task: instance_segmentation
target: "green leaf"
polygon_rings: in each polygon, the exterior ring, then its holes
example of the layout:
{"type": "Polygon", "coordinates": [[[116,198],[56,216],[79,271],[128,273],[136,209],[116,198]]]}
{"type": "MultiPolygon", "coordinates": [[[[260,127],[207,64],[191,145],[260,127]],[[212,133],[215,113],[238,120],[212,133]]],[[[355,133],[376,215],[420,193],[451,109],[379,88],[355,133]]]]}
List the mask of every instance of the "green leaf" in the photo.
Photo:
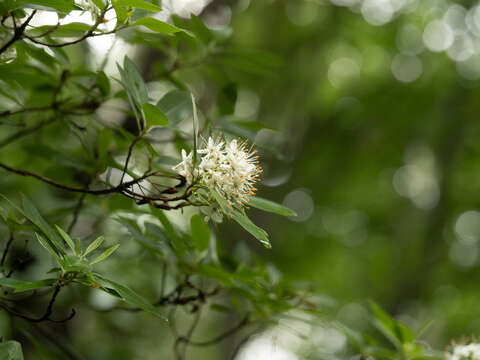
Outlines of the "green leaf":
{"type": "Polygon", "coordinates": [[[122,80],[122,85],[124,86],[128,100],[137,120],[137,124],[140,131],[144,128],[144,119],[142,111],[142,104],[147,103],[148,101],[148,91],[143,79],[135,64],[125,55],[124,62],[124,68],[118,67],[122,80]]]}
{"type": "Polygon", "coordinates": [[[150,12],[159,12],[163,10],[158,6],[146,1],[142,0],[117,0],[116,3],[121,6],[130,7],[146,10],[150,12]]]}
{"type": "Polygon", "coordinates": [[[244,214],[236,210],[232,210],[231,214],[232,218],[251,234],[258,240],[267,248],[271,248],[270,242],[268,238],[268,234],[262,229],[256,225],[244,214]]]}
{"type": "Polygon", "coordinates": [[[173,226],[173,225],[165,214],[163,210],[150,206],[151,213],[160,221],[165,231],[166,236],[170,247],[177,257],[182,258],[187,250],[187,247],[182,238],[179,237],[173,226]]]}
{"type": "Polygon", "coordinates": [[[156,106],[148,103],[144,103],[142,106],[143,111],[147,124],[147,126],[164,126],[168,125],[168,119],[164,113],[156,106]]]}
{"type": "Polygon", "coordinates": [[[251,196],[248,205],[261,210],[277,214],[283,216],[297,216],[297,214],[292,210],[284,206],[269,200],[265,199],[259,197],[251,196]]]}
{"type": "Polygon", "coordinates": [[[90,265],[93,265],[104,260],[110,256],[119,246],[121,244],[117,244],[111,247],[106,250],[100,255],[91,262],[90,261],[90,265]]]}
{"type": "Polygon", "coordinates": [[[22,360],[24,359],[22,351],[21,345],[18,341],[8,340],[10,341],[5,341],[0,343],[0,360],[22,360]]]}
{"type": "Polygon", "coordinates": [[[396,321],[391,317],[376,304],[370,300],[369,304],[372,311],[375,317],[374,324],[397,348],[401,348],[403,344],[407,344],[412,343],[416,340],[416,335],[407,327],[399,322],[396,321]]]}
{"type": "Polygon", "coordinates": [[[163,319],[163,320],[167,321],[164,315],[161,314],[157,308],[156,308],[149,302],[144,298],[126,286],[122,285],[111,280],[105,278],[97,274],[93,274],[95,278],[106,284],[114,289],[126,303],[139,308],[145,311],[163,319]]]}
{"type": "Polygon", "coordinates": [[[104,71],[99,71],[96,76],[96,81],[97,85],[100,90],[102,94],[102,95],[107,96],[110,92],[110,84],[109,80],[104,71]]]}
{"type": "Polygon", "coordinates": [[[47,240],[42,236],[37,233],[35,233],[36,237],[39,242],[50,254],[53,258],[55,258],[58,263],[63,265],[63,261],[59,254],[56,251],[48,240],[47,240]]]}
{"type": "Polygon", "coordinates": [[[35,207],[31,202],[26,196],[22,194],[23,211],[22,212],[25,217],[29,220],[39,229],[43,232],[49,242],[51,242],[52,248],[57,254],[62,255],[67,254],[62,244],[62,240],[60,238],[57,234],[43,218],[35,207]]]}
{"type": "Polygon", "coordinates": [[[89,254],[89,253],[93,251],[97,248],[103,243],[104,239],[104,237],[103,236],[99,236],[98,238],[91,243],[90,243],[85,252],[83,255],[85,256],[89,254]]]}
{"type": "Polygon", "coordinates": [[[32,282],[13,279],[11,278],[0,278],[0,285],[6,287],[13,288],[15,293],[22,292],[39,288],[48,287],[56,283],[57,279],[51,278],[32,282]]]}
{"type": "Polygon", "coordinates": [[[75,5],[73,0],[20,0],[16,2],[19,7],[28,8],[41,9],[45,10],[54,9],[66,13],[71,12],[69,11],[80,9],[75,5]]]}
{"type": "Polygon", "coordinates": [[[57,231],[65,241],[72,251],[73,252],[75,253],[75,245],[73,241],[69,235],[62,229],[59,226],[55,225],[57,231]]]}
{"type": "Polygon", "coordinates": [[[152,18],[146,17],[148,18],[142,18],[134,22],[132,25],[137,25],[144,26],[153,31],[164,34],[170,35],[179,32],[184,31],[186,31],[182,29],[168,23],[152,18]]]}
{"type": "Polygon", "coordinates": [[[191,217],[190,221],[190,225],[192,238],[194,245],[199,251],[203,251],[207,249],[209,245],[210,239],[210,229],[203,219],[199,214],[196,214],[191,217]]]}
{"type": "Polygon", "coordinates": [[[54,25],[48,25],[40,26],[28,32],[28,36],[38,36],[48,32],[48,36],[52,37],[71,38],[75,38],[83,36],[87,32],[91,29],[91,25],[83,23],[77,22],[73,22],[58,26],[54,25]]]}
{"type": "Polygon", "coordinates": [[[190,29],[192,30],[196,37],[200,39],[203,43],[208,44],[213,40],[213,33],[207,28],[203,22],[200,17],[193,14],[191,14],[190,21],[190,29]]]}
{"type": "Polygon", "coordinates": [[[184,91],[178,90],[174,90],[169,92],[162,97],[156,105],[162,110],[169,120],[169,124],[174,127],[182,121],[192,115],[191,97],[189,93],[184,91]]]}

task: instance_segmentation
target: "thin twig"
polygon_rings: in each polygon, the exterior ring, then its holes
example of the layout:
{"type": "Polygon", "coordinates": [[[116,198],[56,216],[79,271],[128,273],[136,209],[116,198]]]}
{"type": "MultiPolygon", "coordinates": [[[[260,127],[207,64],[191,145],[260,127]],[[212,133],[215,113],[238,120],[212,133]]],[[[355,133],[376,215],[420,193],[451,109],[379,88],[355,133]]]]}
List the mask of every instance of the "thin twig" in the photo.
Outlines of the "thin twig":
{"type": "Polygon", "coordinates": [[[12,315],[18,317],[22,318],[28,321],[36,323],[45,321],[49,321],[59,323],[65,322],[70,320],[74,317],[76,313],[73,308],[69,316],[63,319],[59,320],[52,319],[51,317],[53,310],[53,306],[62,287],[60,284],[57,284],[51,298],[43,315],[38,318],[34,318],[18,312],[16,310],[12,309],[5,304],[0,302],[0,307],[4,308],[8,312],[12,315]]]}
{"type": "Polygon", "coordinates": [[[131,156],[134,148],[137,142],[141,140],[142,138],[141,136],[137,136],[132,142],[129,147],[127,157],[125,163],[120,181],[120,184],[124,182],[123,181],[125,175],[128,170],[128,167],[131,156]]]}
{"type": "Polygon", "coordinates": [[[21,26],[17,28],[15,20],[15,17],[12,15],[13,20],[15,28],[13,37],[5,44],[0,48],[0,55],[4,52],[12,45],[17,41],[21,39],[28,24],[33,18],[35,15],[37,10],[34,10],[26,20],[21,26]]]}
{"type": "Polygon", "coordinates": [[[2,267],[2,271],[5,275],[5,271],[3,268],[5,261],[11,245],[14,239],[14,235],[13,232],[10,232],[10,235],[4,250],[0,261],[0,267],[2,267]]]}
{"type": "Polygon", "coordinates": [[[146,174],[136,179],[118,185],[114,187],[98,190],[94,190],[74,187],[67,185],[59,183],[51,179],[35,173],[29,171],[17,169],[11,167],[1,162],[0,163],[0,167],[6,170],[23,176],[32,177],[58,188],[69,191],[87,194],[98,195],[103,195],[115,193],[120,193],[124,190],[131,186],[136,184],[141,181],[152,175],[150,174],[146,174]]]}

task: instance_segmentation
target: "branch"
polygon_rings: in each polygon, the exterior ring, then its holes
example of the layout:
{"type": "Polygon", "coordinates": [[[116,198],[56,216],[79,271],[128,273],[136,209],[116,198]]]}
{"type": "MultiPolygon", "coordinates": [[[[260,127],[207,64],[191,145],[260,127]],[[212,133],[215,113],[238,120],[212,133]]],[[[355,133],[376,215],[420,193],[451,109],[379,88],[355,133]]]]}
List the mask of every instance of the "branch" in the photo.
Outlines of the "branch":
{"type": "Polygon", "coordinates": [[[5,304],[0,302],[0,307],[4,308],[8,312],[12,315],[18,317],[22,318],[28,321],[36,323],[45,321],[49,321],[59,323],[65,322],[70,320],[74,317],[76,313],[73,308],[69,316],[63,319],[59,320],[52,319],[51,317],[53,310],[53,306],[60,291],[62,286],[60,284],[56,284],[54,292],[49,302],[44,314],[38,318],[33,318],[29,316],[20,313],[12,309],[5,304]]]}
{"type": "Polygon", "coordinates": [[[12,15],[13,20],[15,25],[14,34],[12,38],[5,44],[0,48],[0,55],[4,52],[12,45],[18,40],[21,39],[27,26],[29,23],[33,18],[36,13],[37,10],[34,10],[27,19],[21,26],[17,28],[15,22],[15,17],[12,15]]]}
{"type": "Polygon", "coordinates": [[[5,276],[5,271],[3,268],[5,261],[11,245],[14,239],[14,237],[13,232],[10,232],[10,235],[4,250],[0,261],[0,267],[2,267],[2,271],[4,274],[5,276]]]}
{"type": "Polygon", "coordinates": [[[48,184],[61,189],[74,192],[96,195],[102,195],[114,193],[120,193],[124,190],[131,186],[136,184],[152,175],[153,174],[145,174],[138,178],[111,188],[96,190],[74,187],[67,185],[59,183],[51,179],[35,173],[29,171],[16,169],[9,166],[1,162],[0,163],[0,167],[7,171],[15,173],[19,175],[35,178],[48,184]]]}

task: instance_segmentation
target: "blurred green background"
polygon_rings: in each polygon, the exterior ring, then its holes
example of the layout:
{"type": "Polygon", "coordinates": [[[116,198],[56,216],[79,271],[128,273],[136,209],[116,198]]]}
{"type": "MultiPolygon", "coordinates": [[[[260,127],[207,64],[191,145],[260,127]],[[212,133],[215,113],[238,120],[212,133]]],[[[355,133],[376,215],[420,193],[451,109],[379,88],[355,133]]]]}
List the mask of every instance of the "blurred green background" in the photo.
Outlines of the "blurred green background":
{"type": "MultiPolygon", "coordinates": [[[[479,245],[480,235],[480,124],[477,119],[480,111],[480,5],[475,1],[414,0],[300,0],[170,1],[161,4],[168,10],[186,17],[191,10],[200,15],[211,28],[233,34],[228,46],[257,54],[260,64],[232,62],[229,75],[239,86],[234,115],[246,123],[255,119],[266,125],[252,138],[259,149],[263,173],[258,195],[285,204],[298,212],[298,218],[285,219],[250,209],[253,220],[271,234],[273,249],[267,250],[233,224],[220,224],[218,238],[223,248],[240,254],[244,245],[271,264],[274,271],[294,283],[311,285],[327,305],[329,315],[359,330],[366,328],[365,301],[371,299],[417,331],[430,323],[422,338],[441,350],[452,339],[480,333],[479,245]],[[241,71],[242,67],[250,67],[250,75],[241,71]]],[[[96,314],[88,311],[88,306],[109,307],[93,290],[78,289],[86,303],[81,316],[65,330],[75,338],[75,346],[92,359],[170,359],[172,339],[167,327],[141,314],[119,313],[96,314]]],[[[263,354],[262,345],[239,354],[239,359],[273,359],[334,358],[333,354],[319,356],[321,346],[341,352],[345,339],[322,332],[314,342],[310,327],[306,329],[307,339],[290,344],[281,333],[275,341],[284,350],[263,354]]],[[[36,182],[2,174],[2,192],[14,198],[21,188],[55,219],[60,203],[70,212],[76,199],[36,182]]],[[[130,258],[127,245],[120,247],[120,264],[107,265],[108,272],[121,271],[131,284],[148,294],[149,273],[159,270],[147,258],[130,258]]],[[[115,222],[99,220],[107,205],[87,196],[85,210],[76,229],[77,236],[89,235],[92,227],[116,233],[115,222]]],[[[174,75],[192,81],[202,107],[207,107],[212,95],[208,81],[202,80],[217,64],[201,64],[174,75]]],[[[152,64],[165,59],[163,52],[147,51],[140,46],[129,48],[121,48],[109,60],[110,71],[126,51],[142,65],[147,79],[156,71],[152,64]]],[[[188,350],[191,359],[225,359],[236,342],[229,340],[214,348],[188,350]]],[[[4,151],[5,157],[34,170],[45,164],[27,151],[12,147],[4,151]]],[[[97,62],[102,45],[91,41],[85,52],[70,49],[72,62],[97,62]]],[[[198,331],[200,335],[214,334],[218,324],[232,324],[228,316],[211,314],[198,331]]],[[[68,135],[54,127],[44,133],[45,140],[68,135]]]]}
{"type": "Polygon", "coordinates": [[[256,219],[272,233],[273,251],[261,251],[291,280],[313,280],[322,292],[347,306],[339,310],[339,317],[353,317],[351,303],[371,298],[416,329],[433,320],[424,337],[441,348],[453,338],[477,334],[479,330],[478,242],[480,234],[479,189],[479,81],[480,74],[478,4],[474,1],[379,1],[334,0],[329,1],[252,1],[247,9],[232,15],[235,42],[238,46],[265,49],[278,55],[285,62],[271,78],[253,80],[247,89],[256,95],[251,102],[259,106],[255,116],[282,133],[260,133],[257,140],[278,147],[284,159],[266,159],[261,196],[274,198],[295,209],[301,215],[290,222],[264,215],[256,219]]]}

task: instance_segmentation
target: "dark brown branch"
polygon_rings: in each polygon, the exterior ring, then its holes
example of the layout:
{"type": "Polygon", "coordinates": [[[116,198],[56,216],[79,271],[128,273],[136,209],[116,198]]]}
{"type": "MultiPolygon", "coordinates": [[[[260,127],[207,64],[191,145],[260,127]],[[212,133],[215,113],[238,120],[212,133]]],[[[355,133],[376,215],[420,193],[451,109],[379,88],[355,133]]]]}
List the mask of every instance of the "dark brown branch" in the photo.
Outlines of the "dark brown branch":
{"type": "Polygon", "coordinates": [[[35,178],[48,184],[61,189],[74,192],[96,195],[103,195],[115,193],[120,193],[124,190],[131,186],[136,184],[152,175],[153,174],[146,174],[138,178],[111,188],[96,190],[74,187],[67,185],[59,183],[51,179],[35,173],[29,171],[16,169],[9,166],[5,164],[0,162],[0,168],[19,175],[35,178]]]}
{"type": "Polygon", "coordinates": [[[51,316],[53,311],[53,307],[59,293],[62,287],[60,284],[57,284],[51,298],[43,315],[38,318],[34,318],[18,312],[15,310],[0,302],[0,307],[4,308],[8,312],[12,315],[18,317],[22,318],[28,321],[36,323],[45,321],[49,321],[59,323],[65,322],[70,320],[74,317],[76,313],[73,308],[69,316],[63,319],[59,320],[52,319],[51,316]]]}
{"type": "Polygon", "coordinates": [[[11,245],[14,239],[14,235],[13,232],[10,232],[10,235],[4,250],[0,261],[0,266],[2,267],[2,271],[5,275],[5,272],[3,268],[5,261],[11,245]]]}
{"type": "Polygon", "coordinates": [[[131,156],[134,148],[137,142],[141,140],[142,138],[141,136],[137,136],[132,142],[129,147],[128,150],[127,157],[125,163],[120,181],[120,183],[123,183],[123,180],[125,175],[128,170],[128,167],[131,156]]]}
{"type": "Polygon", "coordinates": [[[17,41],[21,39],[27,26],[31,20],[32,20],[36,13],[36,10],[34,10],[22,25],[19,27],[16,26],[15,18],[16,17],[12,16],[15,27],[13,37],[5,44],[0,48],[0,55],[4,52],[12,45],[17,41]]]}
{"type": "Polygon", "coordinates": [[[34,43],[41,45],[58,48],[76,44],[81,42],[88,38],[93,37],[105,35],[114,33],[119,30],[123,29],[127,25],[121,25],[110,31],[95,33],[98,27],[104,20],[105,13],[109,10],[108,4],[102,11],[101,14],[97,18],[95,23],[91,27],[84,35],[79,38],[69,42],[61,43],[50,43],[42,41],[36,40],[37,36],[32,36],[24,35],[24,37],[34,43]]]}

